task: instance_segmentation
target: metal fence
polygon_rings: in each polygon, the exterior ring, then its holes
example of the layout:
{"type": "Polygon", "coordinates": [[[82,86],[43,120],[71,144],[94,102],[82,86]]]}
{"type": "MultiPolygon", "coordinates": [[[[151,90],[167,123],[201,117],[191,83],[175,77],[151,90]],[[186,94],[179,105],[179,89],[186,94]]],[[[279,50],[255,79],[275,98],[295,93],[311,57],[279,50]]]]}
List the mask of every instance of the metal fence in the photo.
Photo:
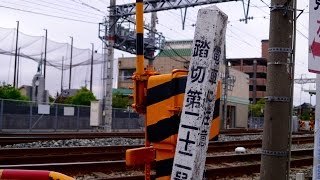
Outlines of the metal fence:
{"type": "Polygon", "coordinates": [[[264,118],[265,117],[249,117],[248,122],[248,128],[263,128],[264,118]]]}
{"type": "MultiPolygon", "coordinates": [[[[44,104],[47,112],[45,113],[41,112],[41,105],[36,104],[35,102],[25,101],[8,100],[0,99],[0,130],[4,131],[29,130],[27,131],[46,130],[60,131],[91,130],[94,128],[90,126],[90,106],[86,106],[72,105],[49,103],[50,104],[44,104]]],[[[144,125],[143,118],[136,113],[129,109],[112,109],[112,130],[119,130],[142,129],[144,125]]]]}

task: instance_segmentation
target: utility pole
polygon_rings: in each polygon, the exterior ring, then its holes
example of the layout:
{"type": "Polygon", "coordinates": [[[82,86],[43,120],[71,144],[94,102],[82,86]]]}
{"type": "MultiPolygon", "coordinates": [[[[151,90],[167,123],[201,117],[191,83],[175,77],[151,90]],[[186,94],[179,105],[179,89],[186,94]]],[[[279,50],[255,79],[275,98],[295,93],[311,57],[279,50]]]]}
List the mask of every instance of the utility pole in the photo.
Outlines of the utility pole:
{"type": "Polygon", "coordinates": [[[289,125],[291,113],[290,110],[292,96],[291,91],[291,71],[290,67],[292,58],[293,24],[293,1],[281,0],[272,0],[270,9],[270,23],[269,46],[269,58],[267,72],[267,90],[265,114],[263,135],[262,152],[260,175],[260,179],[264,180],[283,179],[288,179],[287,175],[289,158],[288,148],[289,144],[289,136],[290,130],[289,125]]]}
{"type": "Polygon", "coordinates": [[[18,37],[19,33],[19,21],[17,21],[17,25],[16,36],[16,41],[15,56],[14,70],[14,74],[13,87],[17,88],[15,87],[17,87],[16,84],[17,76],[16,78],[17,74],[17,64],[18,48],[18,41],[19,35],[18,37]]]}
{"type": "Polygon", "coordinates": [[[41,74],[42,76],[43,71],[42,73],[43,67],[43,63],[42,65],[43,61],[43,52],[41,52],[40,61],[39,65],[40,64],[38,71],[40,75],[41,74]]]}
{"type": "MultiPolygon", "coordinates": [[[[156,28],[157,16],[157,12],[152,12],[151,15],[151,39],[153,40],[152,43],[153,41],[153,45],[154,47],[156,43],[155,40],[156,42],[155,36],[156,30],[157,32],[156,28]]],[[[153,60],[155,59],[149,59],[148,62],[149,67],[153,67],[153,60]]],[[[154,51],[153,51],[151,56],[154,57],[154,51]]]]}
{"type": "MultiPolygon", "coordinates": [[[[102,105],[102,111],[104,112],[105,103],[106,87],[106,67],[107,67],[106,63],[107,59],[105,58],[107,58],[106,54],[107,44],[105,43],[101,44],[103,45],[102,58],[103,58],[102,71],[102,98],[103,96],[102,105]]],[[[109,26],[105,25],[104,33],[108,31],[108,27],[109,26]]],[[[106,24],[107,24],[107,20],[105,16],[104,20],[104,24],[106,24]]],[[[104,38],[105,39],[107,39],[107,34],[105,33],[104,38]]],[[[101,122],[104,124],[105,124],[105,122],[101,122]]],[[[104,118],[103,121],[105,120],[104,118]]]]}
{"type": "Polygon", "coordinates": [[[17,67],[17,81],[16,79],[17,88],[19,88],[19,78],[20,64],[20,51],[21,47],[20,49],[19,47],[18,52],[17,67]]]}
{"type": "Polygon", "coordinates": [[[71,48],[70,61],[69,76],[69,89],[71,89],[71,84],[72,70],[72,64],[73,50],[73,38],[74,37],[70,36],[71,40],[71,48]]]}
{"type": "Polygon", "coordinates": [[[62,63],[61,76],[61,94],[63,90],[63,83],[64,69],[64,56],[62,56],[62,63]]]}
{"type": "Polygon", "coordinates": [[[90,81],[90,90],[92,93],[92,89],[93,77],[93,66],[94,52],[94,45],[95,44],[91,43],[92,47],[92,51],[91,62],[91,66],[90,81]]]}
{"type": "Polygon", "coordinates": [[[114,16],[115,12],[115,10],[116,0],[110,0],[110,5],[109,24],[109,28],[108,32],[109,32],[106,36],[108,40],[108,46],[105,50],[106,62],[106,68],[104,69],[106,76],[105,75],[106,81],[106,90],[105,94],[104,105],[105,121],[107,130],[111,130],[112,124],[112,92],[113,72],[114,52],[114,47],[113,49],[114,43],[114,37],[116,25],[116,17],[114,16]]]}
{"type": "MultiPolygon", "coordinates": [[[[224,51],[224,63],[225,67],[224,84],[224,93],[223,98],[224,96],[223,101],[223,109],[222,113],[223,117],[223,129],[227,129],[228,122],[227,121],[227,106],[228,90],[228,84],[229,80],[228,82],[229,76],[229,68],[228,61],[226,57],[226,51],[224,51]]],[[[226,49],[226,47],[224,44],[224,48],[226,49]]]]}
{"type": "Polygon", "coordinates": [[[253,89],[252,93],[253,92],[252,94],[253,104],[256,104],[257,100],[257,60],[254,60],[253,63],[253,73],[254,71],[253,76],[253,82],[252,87],[253,87],[252,91],[253,89]]]}
{"type": "Polygon", "coordinates": [[[229,68],[227,59],[225,59],[225,69],[224,86],[224,95],[223,114],[224,125],[224,129],[227,129],[230,122],[229,123],[227,119],[228,115],[227,110],[228,108],[226,107],[228,107],[227,103],[229,102],[227,102],[228,96],[228,86],[229,72],[229,68]]]}
{"type": "Polygon", "coordinates": [[[47,29],[43,29],[45,30],[45,43],[44,58],[44,85],[46,81],[46,64],[47,58],[46,60],[47,54],[47,29]]]}

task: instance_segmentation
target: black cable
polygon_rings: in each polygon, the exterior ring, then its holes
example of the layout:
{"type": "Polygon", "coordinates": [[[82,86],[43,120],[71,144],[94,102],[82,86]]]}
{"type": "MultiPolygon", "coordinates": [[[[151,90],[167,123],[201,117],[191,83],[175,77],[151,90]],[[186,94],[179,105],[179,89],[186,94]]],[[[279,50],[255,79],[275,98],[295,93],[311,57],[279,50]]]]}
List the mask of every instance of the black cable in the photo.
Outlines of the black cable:
{"type": "Polygon", "coordinates": [[[169,57],[171,59],[178,62],[185,63],[189,63],[187,61],[177,60],[179,59],[174,58],[169,54],[165,51],[167,50],[162,51],[162,53],[163,53],[169,57]]]}
{"type": "MultiPolygon", "coordinates": [[[[24,2],[32,4],[33,6],[36,5],[38,6],[47,8],[52,9],[59,11],[60,11],[73,14],[73,16],[75,15],[79,15],[85,17],[96,19],[98,17],[94,16],[90,16],[86,11],[86,14],[81,13],[72,11],[69,11],[73,9],[73,8],[66,7],[52,3],[44,2],[40,0],[41,3],[45,3],[43,4],[37,3],[32,1],[26,0],[21,0],[19,1],[24,1],[24,2]],[[58,6],[57,7],[53,7],[48,5],[58,6]],[[66,9],[61,9],[64,8],[66,9]]],[[[99,14],[99,15],[96,16],[104,16],[99,14]]],[[[94,15],[93,13],[92,15],[94,15]]]]}
{"type": "Polygon", "coordinates": [[[80,22],[92,24],[98,24],[98,22],[94,22],[82,20],[76,19],[65,17],[53,15],[48,14],[44,13],[31,11],[27,10],[19,9],[20,8],[15,8],[7,6],[0,5],[0,7],[13,10],[25,12],[34,14],[46,16],[56,18],[67,20],[80,22]]]}
{"type": "Polygon", "coordinates": [[[38,5],[38,6],[47,8],[55,10],[64,12],[73,14],[73,16],[76,15],[84,16],[82,17],[77,16],[80,18],[86,17],[96,19],[97,17],[90,16],[86,14],[79,13],[70,11],[56,7],[52,7],[47,5],[41,4],[27,0],[21,0],[19,1],[23,1],[27,3],[31,3],[34,7],[34,5],[38,5]]]}
{"type": "Polygon", "coordinates": [[[265,1],[261,0],[261,2],[265,4],[269,9],[270,7],[265,1]]]}
{"type": "MultiPolygon", "coordinates": [[[[183,59],[187,62],[189,62],[189,60],[188,60],[182,56],[177,52],[176,51],[176,50],[171,47],[169,43],[168,46],[176,55],[177,55],[183,59]]],[[[190,50],[191,52],[191,49],[190,50]]]]}
{"type": "Polygon", "coordinates": [[[104,13],[103,11],[95,7],[83,2],[80,0],[79,1],[81,2],[74,1],[76,0],[70,0],[76,3],[80,4],[84,6],[92,9],[96,11],[104,13]]]}
{"type": "MultiPolygon", "coordinates": [[[[68,9],[73,9],[73,10],[85,13],[99,16],[104,15],[106,14],[104,13],[98,12],[102,14],[98,14],[91,12],[82,10],[71,7],[60,5],[62,4],[57,4],[52,2],[48,2],[44,0],[37,0],[47,4],[51,4],[56,6],[61,7],[68,9]]],[[[74,6],[73,4],[72,6],[74,6]]]]}

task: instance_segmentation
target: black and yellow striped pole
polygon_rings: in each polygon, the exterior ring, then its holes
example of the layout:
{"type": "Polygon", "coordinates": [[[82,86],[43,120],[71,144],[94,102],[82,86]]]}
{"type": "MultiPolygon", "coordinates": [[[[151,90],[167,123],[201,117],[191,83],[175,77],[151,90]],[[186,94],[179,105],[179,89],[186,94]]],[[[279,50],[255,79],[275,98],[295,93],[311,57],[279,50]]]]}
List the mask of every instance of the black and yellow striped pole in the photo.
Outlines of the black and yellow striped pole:
{"type": "Polygon", "coordinates": [[[145,107],[144,105],[146,100],[144,90],[146,85],[147,79],[145,75],[144,68],[144,38],[143,30],[144,32],[143,11],[143,0],[136,0],[136,72],[135,72],[133,77],[134,83],[134,102],[133,106],[137,112],[141,114],[145,114],[145,107]]]}
{"type": "Polygon", "coordinates": [[[136,0],[136,57],[136,74],[138,75],[142,75],[144,70],[144,38],[143,40],[144,35],[144,31],[143,14],[143,0],[136,0]]]}
{"type": "MultiPolygon", "coordinates": [[[[144,74],[145,74],[144,69],[144,27],[143,16],[144,12],[143,7],[143,0],[136,0],[136,62],[135,83],[134,88],[135,92],[134,99],[134,103],[136,110],[140,113],[145,113],[145,105],[144,107],[145,99],[145,94],[144,92],[146,80],[144,74]]],[[[147,162],[145,164],[145,180],[150,180],[150,170],[151,172],[150,164],[151,163],[147,162]]],[[[147,140],[147,134],[145,130],[145,147],[149,147],[151,145],[150,144],[147,140]]],[[[145,117],[145,128],[147,125],[147,120],[145,117]]]]}

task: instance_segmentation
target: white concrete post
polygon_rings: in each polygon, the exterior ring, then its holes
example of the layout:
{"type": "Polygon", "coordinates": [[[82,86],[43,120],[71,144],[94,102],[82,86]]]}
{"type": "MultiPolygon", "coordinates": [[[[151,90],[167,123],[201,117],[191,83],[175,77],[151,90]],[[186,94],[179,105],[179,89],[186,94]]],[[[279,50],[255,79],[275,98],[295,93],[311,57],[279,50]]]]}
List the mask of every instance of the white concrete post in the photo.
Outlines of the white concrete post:
{"type": "Polygon", "coordinates": [[[183,109],[179,129],[176,149],[171,177],[172,180],[202,179],[203,175],[206,157],[206,153],[208,145],[208,140],[213,114],[214,104],[219,68],[219,63],[223,60],[226,27],[227,25],[227,16],[215,6],[199,10],[197,20],[192,52],[192,56],[190,64],[184,100],[183,109]]]}
{"type": "Polygon", "coordinates": [[[320,165],[319,163],[320,159],[319,153],[320,153],[319,149],[320,149],[319,139],[320,140],[319,124],[320,116],[320,74],[317,74],[316,77],[316,101],[315,118],[314,137],[314,153],[313,172],[313,180],[317,180],[320,179],[320,165]]]}

